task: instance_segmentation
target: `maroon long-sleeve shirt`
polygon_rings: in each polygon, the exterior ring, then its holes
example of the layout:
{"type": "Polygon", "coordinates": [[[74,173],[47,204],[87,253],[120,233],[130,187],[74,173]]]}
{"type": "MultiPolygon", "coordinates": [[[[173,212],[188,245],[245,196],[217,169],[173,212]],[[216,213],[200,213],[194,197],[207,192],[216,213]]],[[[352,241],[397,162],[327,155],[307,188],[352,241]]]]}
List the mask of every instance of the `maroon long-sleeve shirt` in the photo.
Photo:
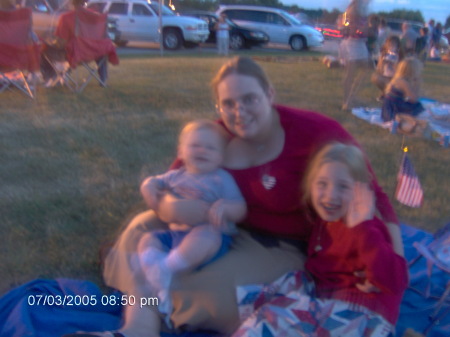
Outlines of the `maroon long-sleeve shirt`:
{"type": "Polygon", "coordinates": [[[399,309],[401,300],[408,283],[408,273],[405,259],[394,252],[389,234],[386,227],[377,217],[372,220],[366,221],[352,228],[348,228],[343,222],[326,223],[321,221],[315,225],[308,246],[308,257],[305,267],[314,277],[318,297],[338,299],[364,306],[386,318],[390,323],[395,324],[399,314],[399,309]],[[380,289],[380,292],[365,293],[356,288],[355,284],[364,280],[354,275],[354,271],[364,271],[368,281],[380,289]]]}

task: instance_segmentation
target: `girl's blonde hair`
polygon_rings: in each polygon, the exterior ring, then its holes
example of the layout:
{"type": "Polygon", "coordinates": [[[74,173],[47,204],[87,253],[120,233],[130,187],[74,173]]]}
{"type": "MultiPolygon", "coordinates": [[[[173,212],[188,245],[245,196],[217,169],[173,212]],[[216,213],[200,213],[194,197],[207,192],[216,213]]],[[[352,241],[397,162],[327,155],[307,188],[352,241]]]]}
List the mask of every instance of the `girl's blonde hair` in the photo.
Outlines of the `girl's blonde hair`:
{"type": "Polygon", "coordinates": [[[392,86],[396,80],[401,78],[407,81],[420,80],[423,67],[422,62],[418,58],[414,57],[407,57],[400,61],[397,66],[395,73],[393,77],[386,88],[386,92],[389,92],[392,86]]]}
{"type": "Polygon", "coordinates": [[[231,59],[222,66],[211,82],[211,86],[213,91],[214,96],[217,100],[218,96],[217,88],[221,81],[223,81],[228,75],[235,74],[249,76],[255,78],[258,82],[264,91],[264,92],[268,93],[272,86],[266,74],[260,65],[248,57],[237,56],[231,59]]]}
{"type": "Polygon", "coordinates": [[[302,202],[306,205],[310,204],[312,185],[314,178],[318,171],[324,164],[332,162],[339,162],[343,164],[348,168],[350,175],[355,181],[369,183],[372,177],[368,169],[364,154],[359,148],[354,145],[339,143],[335,142],[324,146],[314,156],[310,162],[303,180],[302,188],[303,194],[302,202]]]}
{"type": "Polygon", "coordinates": [[[180,145],[184,140],[185,136],[199,130],[209,130],[217,133],[221,140],[224,149],[229,139],[229,136],[222,126],[215,122],[211,120],[205,119],[197,119],[199,120],[194,120],[186,124],[181,131],[178,139],[180,145]]]}

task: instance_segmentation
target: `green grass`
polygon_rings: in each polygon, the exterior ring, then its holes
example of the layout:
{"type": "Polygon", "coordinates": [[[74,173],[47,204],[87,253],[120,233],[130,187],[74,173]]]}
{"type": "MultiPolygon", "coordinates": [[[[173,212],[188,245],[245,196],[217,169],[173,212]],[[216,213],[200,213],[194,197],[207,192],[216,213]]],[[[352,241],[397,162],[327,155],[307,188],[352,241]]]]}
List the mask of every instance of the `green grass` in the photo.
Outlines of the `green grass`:
{"type": "MultiPolygon", "coordinates": [[[[165,56],[122,57],[120,66],[110,68],[109,88],[103,89],[92,82],[83,94],[76,95],[63,88],[45,89],[39,87],[37,100],[33,101],[14,91],[3,92],[0,96],[0,244],[0,294],[20,284],[39,277],[46,278],[66,277],[87,279],[101,284],[99,264],[99,251],[103,244],[110,242],[130,217],[145,208],[139,193],[139,184],[145,176],[165,171],[175,155],[177,134],[184,123],[194,118],[216,116],[208,83],[224,60],[213,55],[184,55],[180,53],[165,56]]],[[[342,98],[341,69],[328,70],[309,53],[300,61],[298,57],[280,62],[260,61],[270,76],[277,91],[277,102],[322,112],[340,121],[356,138],[367,152],[383,188],[392,198],[399,162],[402,137],[366,123],[339,109],[342,98]]],[[[425,190],[425,202],[421,209],[412,209],[393,203],[402,221],[433,232],[450,220],[448,170],[450,162],[449,150],[441,147],[435,142],[421,139],[407,139],[412,161],[425,190]]],[[[450,65],[429,63],[425,69],[424,95],[448,103],[450,65]]],[[[362,88],[360,98],[365,105],[376,106],[376,89],[367,81],[362,88]]]]}

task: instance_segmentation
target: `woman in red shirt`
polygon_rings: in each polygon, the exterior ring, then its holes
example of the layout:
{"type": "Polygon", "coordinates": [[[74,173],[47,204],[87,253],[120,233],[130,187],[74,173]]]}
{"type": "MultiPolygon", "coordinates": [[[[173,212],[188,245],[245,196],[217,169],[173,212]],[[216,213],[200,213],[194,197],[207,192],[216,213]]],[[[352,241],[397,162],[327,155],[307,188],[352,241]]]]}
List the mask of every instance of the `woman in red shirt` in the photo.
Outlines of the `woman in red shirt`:
{"type": "MultiPolygon", "coordinates": [[[[171,290],[174,310],[170,318],[174,327],[192,330],[211,330],[223,333],[231,333],[240,325],[235,287],[239,285],[271,282],[287,272],[304,268],[306,246],[312,230],[304,210],[299,203],[298,187],[303,176],[310,156],[324,144],[333,141],[357,143],[336,121],[317,113],[278,105],[274,105],[275,91],[262,68],[250,58],[237,57],[228,61],[219,71],[212,83],[221,121],[232,137],[226,152],[225,167],[234,177],[247,203],[249,215],[239,225],[241,229],[230,252],[224,257],[194,273],[180,276],[173,281],[171,290]]],[[[178,219],[190,219],[189,223],[197,223],[206,218],[209,205],[198,201],[180,200],[166,194],[157,211],[158,218],[150,211],[138,215],[126,228],[110,251],[105,261],[104,278],[108,285],[136,298],[147,298],[154,295],[146,283],[144,275],[136,266],[136,246],[145,231],[167,227],[166,223],[176,223],[178,219]]],[[[119,333],[126,337],[158,336],[161,327],[157,310],[150,306],[128,305],[125,311],[125,322],[119,333]]],[[[398,250],[402,252],[402,247],[397,218],[387,197],[374,179],[373,183],[376,199],[376,207],[392,232],[398,250]]],[[[148,189],[144,184],[140,189],[144,196],[148,189]]]]}

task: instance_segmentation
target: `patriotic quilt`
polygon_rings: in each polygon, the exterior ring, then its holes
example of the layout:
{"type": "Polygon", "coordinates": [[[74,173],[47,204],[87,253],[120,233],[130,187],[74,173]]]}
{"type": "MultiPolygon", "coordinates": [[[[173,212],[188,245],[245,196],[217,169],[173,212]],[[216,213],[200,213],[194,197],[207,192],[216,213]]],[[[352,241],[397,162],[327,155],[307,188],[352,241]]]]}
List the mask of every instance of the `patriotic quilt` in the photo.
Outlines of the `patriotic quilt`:
{"type": "Polygon", "coordinates": [[[254,285],[238,287],[237,292],[240,315],[243,324],[233,335],[233,337],[333,337],[343,336],[354,337],[382,337],[391,336],[395,328],[379,315],[363,307],[342,301],[316,298],[314,294],[314,283],[303,271],[297,271],[286,274],[270,285],[254,285]]]}

